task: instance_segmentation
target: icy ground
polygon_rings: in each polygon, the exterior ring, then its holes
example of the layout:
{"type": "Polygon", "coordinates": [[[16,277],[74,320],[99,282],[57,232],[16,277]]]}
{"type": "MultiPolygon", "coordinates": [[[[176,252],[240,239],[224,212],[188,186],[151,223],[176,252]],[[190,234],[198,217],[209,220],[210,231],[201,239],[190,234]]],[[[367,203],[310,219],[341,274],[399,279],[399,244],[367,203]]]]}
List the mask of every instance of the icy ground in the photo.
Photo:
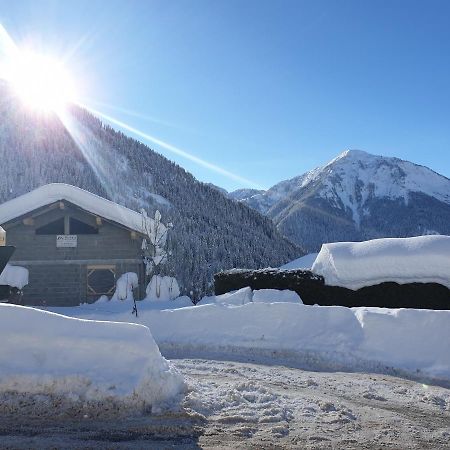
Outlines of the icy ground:
{"type": "Polygon", "coordinates": [[[11,393],[9,399],[1,398],[0,448],[135,448],[157,449],[172,448],[186,449],[205,448],[304,448],[325,449],[332,448],[365,449],[395,448],[399,449],[450,448],[450,390],[441,387],[424,385],[419,383],[385,375],[333,372],[313,372],[290,368],[227,361],[180,359],[172,361],[185,376],[189,386],[189,392],[180,410],[163,416],[153,415],[125,419],[116,417],[109,411],[69,408],[70,414],[56,417],[35,406],[46,399],[48,407],[62,399],[38,398],[33,406],[33,398],[21,399],[20,410],[6,407],[15,403],[11,393]]]}

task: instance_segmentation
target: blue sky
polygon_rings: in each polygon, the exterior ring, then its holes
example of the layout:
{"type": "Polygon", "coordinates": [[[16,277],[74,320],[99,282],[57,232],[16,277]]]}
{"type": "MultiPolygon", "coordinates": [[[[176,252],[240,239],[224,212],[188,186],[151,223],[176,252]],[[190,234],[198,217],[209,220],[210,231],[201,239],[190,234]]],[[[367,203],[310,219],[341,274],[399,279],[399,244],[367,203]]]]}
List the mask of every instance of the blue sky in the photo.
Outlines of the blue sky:
{"type": "MultiPolygon", "coordinates": [[[[428,166],[450,178],[450,2],[434,0],[417,2],[412,0],[334,1],[189,0],[133,1],[10,1],[0,0],[0,22],[19,45],[26,44],[56,56],[65,56],[83,97],[89,105],[133,127],[263,187],[267,187],[327,162],[345,149],[356,148],[377,154],[395,156],[428,166]]],[[[149,145],[193,173],[200,180],[214,183],[229,190],[247,186],[242,182],[210,169],[158,145],[149,145]]]]}

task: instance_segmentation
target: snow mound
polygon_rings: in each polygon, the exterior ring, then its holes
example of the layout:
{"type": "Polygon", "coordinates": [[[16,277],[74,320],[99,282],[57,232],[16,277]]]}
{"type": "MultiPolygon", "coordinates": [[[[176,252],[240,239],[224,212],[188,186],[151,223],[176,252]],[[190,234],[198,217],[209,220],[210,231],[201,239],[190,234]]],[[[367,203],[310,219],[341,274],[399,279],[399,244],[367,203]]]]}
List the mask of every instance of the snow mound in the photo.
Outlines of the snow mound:
{"type": "Polygon", "coordinates": [[[215,296],[207,296],[202,299],[199,303],[201,305],[212,304],[227,305],[231,305],[240,306],[252,302],[253,293],[250,287],[245,287],[238,290],[223,294],[215,296]]]}
{"type": "Polygon", "coordinates": [[[13,266],[8,263],[3,271],[0,275],[0,285],[7,285],[21,290],[28,284],[29,278],[29,272],[26,268],[18,266],[13,266]]]}
{"type": "Polygon", "coordinates": [[[300,297],[296,292],[289,290],[262,289],[258,290],[253,290],[253,303],[274,303],[278,302],[293,303],[303,303],[300,297]]]}
{"type": "Polygon", "coordinates": [[[175,299],[180,296],[180,291],[178,283],[176,278],[167,276],[153,275],[149,284],[146,289],[146,300],[155,301],[170,301],[175,299]]]}
{"type": "MultiPolygon", "coordinates": [[[[138,277],[136,273],[132,272],[127,273],[123,274],[117,279],[115,292],[111,300],[116,300],[127,301],[127,300],[134,301],[133,290],[138,287],[138,277]]],[[[102,295],[99,300],[105,301],[102,295]]]]}
{"type": "Polygon", "coordinates": [[[184,383],[181,375],[173,369],[161,355],[149,329],[141,325],[125,323],[105,322],[76,319],[35,309],[13,305],[0,304],[0,365],[1,369],[0,386],[0,393],[14,392],[20,394],[64,395],[75,401],[119,401],[127,406],[147,410],[172,405],[180,393],[184,392],[184,383]]]}
{"type": "Polygon", "coordinates": [[[378,239],[362,242],[343,242],[323,244],[321,249],[312,268],[313,272],[323,276],[327,285],[340,286],[355,290],[367,286],[374,285],[384,282],[396,282],[400,284],[417,282],[422,283],[438,283],[450,288],[450,236],[420,236],[409,238],[390,238],[378,239]]]}
{"type": "Polygon", "coordinates": [[[314,263],[317,257],[318,253],[313,253],[305,255],[304,256],[294,260],[280,267],[280,269],[286,270],[303,269],[310,269],[314,263]]]}

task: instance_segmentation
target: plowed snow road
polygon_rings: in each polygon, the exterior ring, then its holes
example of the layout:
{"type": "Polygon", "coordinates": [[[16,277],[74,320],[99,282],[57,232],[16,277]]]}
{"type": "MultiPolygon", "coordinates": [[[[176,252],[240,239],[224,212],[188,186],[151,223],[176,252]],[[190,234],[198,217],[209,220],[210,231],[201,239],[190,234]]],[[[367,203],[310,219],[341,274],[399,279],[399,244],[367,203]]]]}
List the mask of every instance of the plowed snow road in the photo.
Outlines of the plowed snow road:
{"type": "Polygon", "coordinates": [[[172,361],[187,378],[190,390],[179,413],[129,419],[105,418],[100,410],[97,418],[74,414],[56,419],[49,415],[31,418],[26,416],[27,402],[23,403],[21,410],[0,411],[0,448],[120,448],[165,449],[212,448],[221,449],[253,448],[375,449],[388,448],[399,449],[450,448],[450,390],[393,377],[373,374],[312,372],[283,367],[221,361],[181,359],[172,361]]]}

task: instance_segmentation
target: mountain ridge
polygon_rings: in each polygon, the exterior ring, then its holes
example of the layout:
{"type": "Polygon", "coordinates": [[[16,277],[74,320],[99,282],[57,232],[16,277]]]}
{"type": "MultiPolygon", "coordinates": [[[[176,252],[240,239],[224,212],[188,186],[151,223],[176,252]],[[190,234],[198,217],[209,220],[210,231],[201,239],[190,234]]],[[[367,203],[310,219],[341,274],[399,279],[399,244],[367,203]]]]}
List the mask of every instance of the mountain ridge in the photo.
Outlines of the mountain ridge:
{"type": "Polygon", "coordinates": [[[290,239],[310,251],[318,251],[321,243],[342,240],[361,240],[379,237],[401,237],[429,233],[450,233],[450,225],[447,225],[450,218],[450,179],[427,167],[394,157],[375,155],[359,150],[346,150],[325,165],[290,179],[279,182],[266,191],[240,200],[273,220],[281,232],[290,239]],[[405,222],[405,214],[411,214],[409,226],[405,222]],[[312,236],[309,227],[315,227],[316,237],[312,236]],[[388,208],[397,209],[397,219],[388,208]],[[395,226],[395,222],[399,222],[399,226],[395,226]]]}

